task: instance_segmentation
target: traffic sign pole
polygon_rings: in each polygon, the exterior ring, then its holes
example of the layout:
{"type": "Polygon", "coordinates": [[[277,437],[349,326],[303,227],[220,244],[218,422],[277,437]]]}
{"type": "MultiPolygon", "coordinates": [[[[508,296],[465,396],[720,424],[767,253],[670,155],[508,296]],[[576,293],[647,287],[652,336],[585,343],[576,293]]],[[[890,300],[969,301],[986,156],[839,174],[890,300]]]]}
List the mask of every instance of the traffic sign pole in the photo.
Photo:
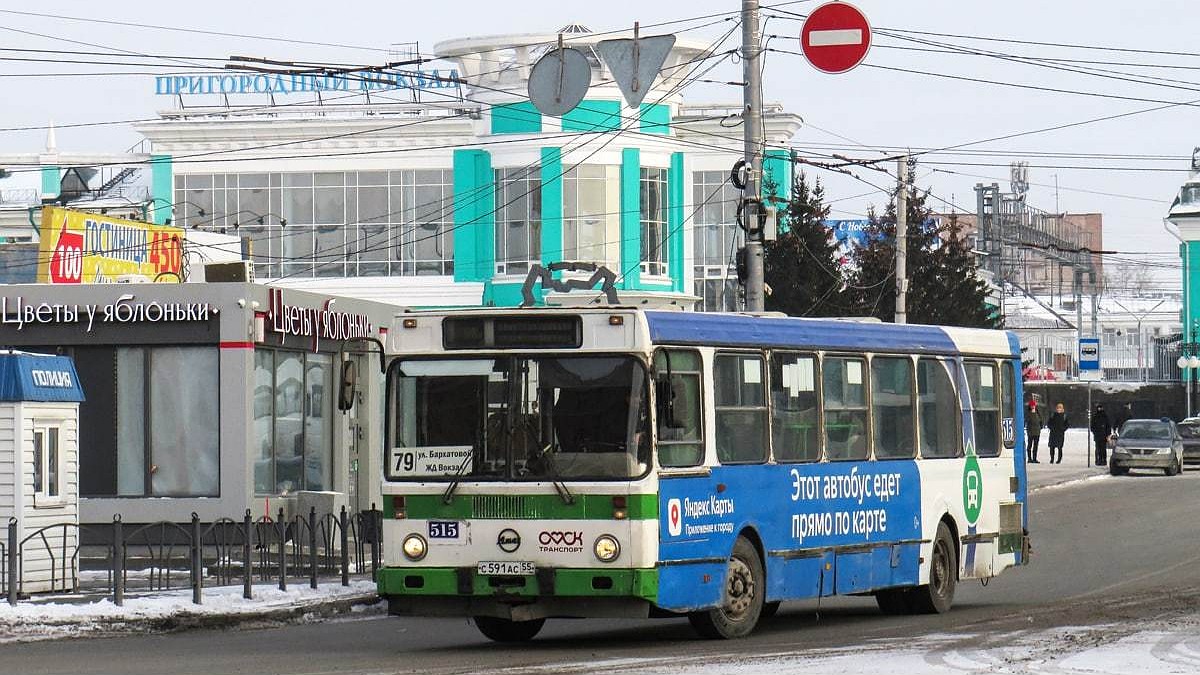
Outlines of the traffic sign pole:
{"type": "Polygon", "coordinates": [[[745,257],[747,278],[745,288],[746,309],[750,312],[765,312],[765,291],[762,230],[760,225],[762,154],[762,108],[760,28],[758,0],[742,0],[742,19],[743,36],[742,55],[744,67],[744,155],[746,174],[741,222],[746,235],[745,257]]]}

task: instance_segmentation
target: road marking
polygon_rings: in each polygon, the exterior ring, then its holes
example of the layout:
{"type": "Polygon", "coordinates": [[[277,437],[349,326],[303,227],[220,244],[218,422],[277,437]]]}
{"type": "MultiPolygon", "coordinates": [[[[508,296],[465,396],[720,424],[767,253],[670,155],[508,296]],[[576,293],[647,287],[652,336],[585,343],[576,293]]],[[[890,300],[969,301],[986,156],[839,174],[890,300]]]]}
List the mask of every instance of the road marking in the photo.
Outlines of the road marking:
{"type": "Polygon", "coordinates": [[[863,31],[859,29],[836,29],[834,30],[812,30],[808,36],[809,47],[842,46],[863,45],[863,31]]]}

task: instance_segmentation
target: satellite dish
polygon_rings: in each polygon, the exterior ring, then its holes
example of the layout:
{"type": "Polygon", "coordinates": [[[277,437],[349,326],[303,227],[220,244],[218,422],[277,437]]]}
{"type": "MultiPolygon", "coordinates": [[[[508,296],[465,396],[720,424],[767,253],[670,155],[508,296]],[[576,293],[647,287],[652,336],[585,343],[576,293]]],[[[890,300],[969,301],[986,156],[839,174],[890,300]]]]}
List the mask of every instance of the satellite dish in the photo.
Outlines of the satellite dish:
{"type": "Polygon", "coordinates": [[[563,115],[576,107],[584,98],[590,86],[592,70],[587,58],[582,52],[576,49],[562,46],[562,39],[560,35],[558,48],[549,51],[539,59],[532,69],[528,81],[528,92],[530,101],[538,111],[545,115],[558,117],[563,115]]]}

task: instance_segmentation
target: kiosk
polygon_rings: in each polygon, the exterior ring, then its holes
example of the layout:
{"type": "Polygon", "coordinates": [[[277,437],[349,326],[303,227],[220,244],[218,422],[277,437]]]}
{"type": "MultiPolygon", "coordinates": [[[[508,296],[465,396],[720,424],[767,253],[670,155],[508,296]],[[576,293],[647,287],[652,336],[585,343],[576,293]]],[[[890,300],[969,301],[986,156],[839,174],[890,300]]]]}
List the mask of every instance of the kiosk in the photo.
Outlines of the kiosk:
{"type": "MultiPolygon", "coordinates": [[[[54,356],[15,351],[0,351],[0,517],[6,525],[15,521],[19,586],[22,594],[70,589],[76,585],[79,547],[78,436],[79,404],[84,398],[72,360],[64,356],[54,356]]],[[[9,555],[10,541],[4,540],[5,554],[9,555]]]]}

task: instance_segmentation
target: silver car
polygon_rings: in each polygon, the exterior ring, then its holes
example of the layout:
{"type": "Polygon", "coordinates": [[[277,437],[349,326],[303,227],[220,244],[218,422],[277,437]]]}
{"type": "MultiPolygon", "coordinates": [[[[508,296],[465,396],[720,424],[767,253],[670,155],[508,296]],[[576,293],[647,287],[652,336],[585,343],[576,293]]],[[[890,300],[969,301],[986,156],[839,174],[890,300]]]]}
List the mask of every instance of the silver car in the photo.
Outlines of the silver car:
{"type": "Polygon", "coordinates": [[[1183,466],[1183,440],[1174,423],[1170,420],[1132,419],[1122,425],[1109,462],[1110,474],[1115,475],[1124,475],[1132,468],[1162,469],[1167,476],[1180,474],[1183,466]]]}

